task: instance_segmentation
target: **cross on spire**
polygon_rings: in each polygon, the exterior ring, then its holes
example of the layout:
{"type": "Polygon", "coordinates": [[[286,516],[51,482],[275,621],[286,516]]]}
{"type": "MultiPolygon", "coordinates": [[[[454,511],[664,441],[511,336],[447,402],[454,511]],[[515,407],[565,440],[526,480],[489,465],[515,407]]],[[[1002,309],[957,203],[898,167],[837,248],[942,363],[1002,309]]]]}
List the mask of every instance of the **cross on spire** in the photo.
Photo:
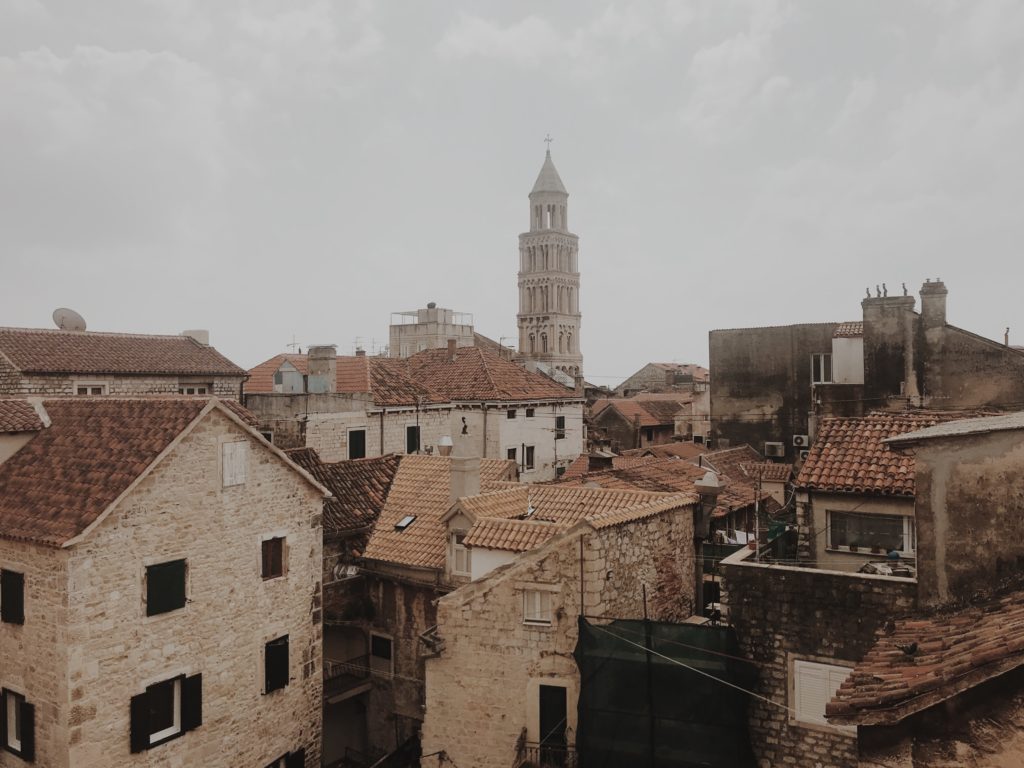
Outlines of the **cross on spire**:
{"type": "Polygon", "coordinates": [[[549,153],[550,149],[550,145],[552,141],[553,143],[553,139],[550,135],[550,133],[547,133],[545,138],[544,141],[547,145],[547,150],[549,153]]]}

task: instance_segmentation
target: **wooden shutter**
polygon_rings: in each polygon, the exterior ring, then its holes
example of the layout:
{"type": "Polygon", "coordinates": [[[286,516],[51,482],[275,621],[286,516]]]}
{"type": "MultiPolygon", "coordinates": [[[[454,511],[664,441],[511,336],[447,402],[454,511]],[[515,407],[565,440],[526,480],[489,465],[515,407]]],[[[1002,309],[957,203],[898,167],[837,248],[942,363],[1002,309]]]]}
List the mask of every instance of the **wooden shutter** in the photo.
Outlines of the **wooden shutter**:
{"type": "Polygon", "coordinates": [[[194,730],[202,724],[202,674],[187,677],[182,681],[181,700],[181,728],[183,732],[194,730]]]}
{"type": "Polygon", "coordinates": [[[288,636],[268,642],[265,647],[265,694],[273,691],[287,686],[289,681],[288,636]]]}
{"type": "Polygon", "coordinates": [[[285,768],[305,768],[305,750],[303,748],[288,754],[285,759],[285,768]]]}
{"type": "Polygon", "coordinates": [[[35,757],[35,738],[34,729],[35,717],[34,719],[35,706],[24,701],[20,703],[21,733],[21,752],[20,756],[27,762],[33,762],[35,757]]]}
{"type": "Polygon", "coordinates": [[[847,730],[847,727],[833,726],[825,719],[826,704],[831,700],[842,683],[851,673],[852,669],[833,665],[797,660],[794,664],[794,679],[795,706],[798,720],[847,730]]]}
{"type": "Polygon", "coordinates": [[[222,444],[222,474],[223,486],[226,487],[244,484],[247,478],[248,452],[248,443],[237,441],[222,444]]]}
{"type": "Polygon", "coordinates": [[[149,706],[147,694],[143,693],[132,697],[130,703],[130,751],[135,754],[149,748],[149,706]]]}
{"type": "Polygon", "coordinates": [[[7,739],[8,735],[7,730],[7,705],[8,693],[6,689],[0,689],[0,749],[3,749],[8,743],[7,739]]]}
{"type": "Polygon", "coordinates": [[[185,588],[186,570],[186,560],[178,560],[147,567],[147,616],[156,615],[184,607],[186,600],[185,588]]]}
{"type": "Polygon", "coordinates": [[[0,573],[0,620],[7,623],[24,624],[24,574],[3,569],[0,573]]]}

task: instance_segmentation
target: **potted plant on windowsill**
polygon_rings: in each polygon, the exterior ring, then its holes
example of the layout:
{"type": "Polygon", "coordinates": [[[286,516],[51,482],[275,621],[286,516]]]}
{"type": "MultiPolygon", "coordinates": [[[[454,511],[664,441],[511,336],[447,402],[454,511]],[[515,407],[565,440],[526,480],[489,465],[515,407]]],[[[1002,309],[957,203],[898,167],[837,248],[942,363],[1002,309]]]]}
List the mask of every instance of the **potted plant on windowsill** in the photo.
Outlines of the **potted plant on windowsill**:
{"type": "Polygon", "coordinates": [[[883,547],[877,544],[871,545],[871,553],[877,555],[884,554],[885,550],[883,547]]]}
{"type": "Polygon", "coordinates": [[[848,546],[850,552],[858,552],[860,546],[856,543],[850,542],[848,546]]]}

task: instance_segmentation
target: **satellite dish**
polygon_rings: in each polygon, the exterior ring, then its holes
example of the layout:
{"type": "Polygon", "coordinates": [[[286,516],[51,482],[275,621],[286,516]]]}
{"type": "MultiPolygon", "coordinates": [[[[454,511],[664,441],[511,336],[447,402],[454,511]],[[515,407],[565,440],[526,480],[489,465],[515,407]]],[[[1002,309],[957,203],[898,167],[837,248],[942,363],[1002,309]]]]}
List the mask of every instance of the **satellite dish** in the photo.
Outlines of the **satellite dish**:
{"type": "Polygon", "coordinates": [[[77,331],[82,331],[86,330],[86,323],[80,314],[71,309],[65,308],[58,308],[53,313],[52,318],[57,327],[62,330],[77,331]]]}

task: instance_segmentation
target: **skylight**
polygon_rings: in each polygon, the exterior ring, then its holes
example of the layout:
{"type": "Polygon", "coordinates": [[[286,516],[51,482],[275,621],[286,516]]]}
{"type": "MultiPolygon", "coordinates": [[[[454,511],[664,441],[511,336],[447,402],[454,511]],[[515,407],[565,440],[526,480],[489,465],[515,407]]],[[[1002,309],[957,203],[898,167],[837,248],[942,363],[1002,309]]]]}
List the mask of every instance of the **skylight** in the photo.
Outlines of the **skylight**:
{"type": "Polygon", "coordinates": [[[417,518],[414,514],[405,516],[395,524],[395,531],[402,531],[406,529],[417,518]]]}

